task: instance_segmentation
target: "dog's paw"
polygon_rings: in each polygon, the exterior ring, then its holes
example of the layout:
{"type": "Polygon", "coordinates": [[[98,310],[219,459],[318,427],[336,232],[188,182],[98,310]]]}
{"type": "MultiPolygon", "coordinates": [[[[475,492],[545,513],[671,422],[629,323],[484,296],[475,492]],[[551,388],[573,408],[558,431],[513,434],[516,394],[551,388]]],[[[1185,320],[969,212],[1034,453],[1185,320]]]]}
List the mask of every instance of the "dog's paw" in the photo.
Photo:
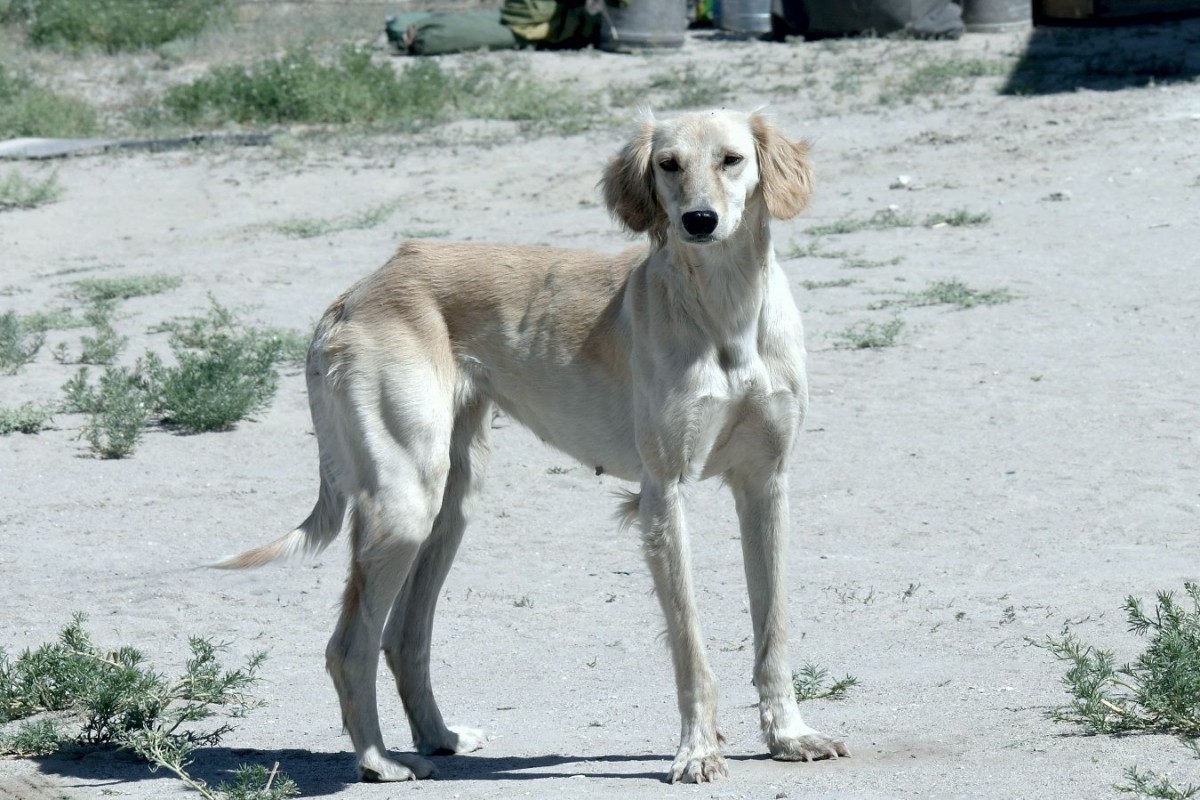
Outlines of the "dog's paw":
{"type": "Polygon", "coordinates": [[[469,753],[480,749],[487,743],[487,736],[484,730],[469,727],[451,726],[440,736],[435,740],[421,742],[418,747],[419,752],[425,755],[451,755],[469,753]]]}
{"type": "Polygon", "coordinates": [[[419,756],[410,754],[399,754],[396,760],[378,755],[364,757],[359,764],[360,779],[364,782],[397,782],[428,778],[435,774],[436,770],[432,762],[419,756]]]}
{"type": "Polygon", "coordinates": [[[777,760],[788,761],[808,761],[849,757],[850,754],[843,741],[823,734],[817,731],[811,731],[805,734],[791,737],[772,738],[769,742],[769,750],[772,757],[777,760]]]}
{"type": "Polygon", "coordinates": [[[715,747],[705,747],[696,746],[681,748],[672,765],[668,778],[670,783],[700,783],[714,781],[728,775],[725,759],[715,747]]]}

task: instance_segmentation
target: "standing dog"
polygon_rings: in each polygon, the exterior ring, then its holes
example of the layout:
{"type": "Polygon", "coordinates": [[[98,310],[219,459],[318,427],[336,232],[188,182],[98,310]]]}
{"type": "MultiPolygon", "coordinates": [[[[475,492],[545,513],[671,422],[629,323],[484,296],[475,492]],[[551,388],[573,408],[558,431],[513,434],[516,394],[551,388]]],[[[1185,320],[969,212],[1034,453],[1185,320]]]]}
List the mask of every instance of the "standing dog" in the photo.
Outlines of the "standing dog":
{"type": "Polygon", "coordinates": [[[387,755],[376,706],[376,668],[381,648],[396,679],[417,750],[423,754],[470,752],[484,744],[481,730],[446,726],[432,693],[429,668],[435,602],[464,533],[466,505],[478,489],[489,448],[489,420],[494,405],[585,464],[641,485],[624,503],[627,517],[640,523],[645,553],[666,620],[681,719],[681,741],[669,774],[670,781],[703,782],[727,774],[717,729],[717,690],[704,650],[693,590],[681,489],[690,481],[722,475],[735,496],[752,615],[761,728],[770,752],[778,760],[847,756],[845,745],[806,726],[797,708],[787,654],[786,543],[788,536],[788,458],[806,407],[805,353],[800,319],[770,243],[770,219],[791,219],[807,205],[813,185],[806,145],[789,140],[762,117],[715,111],[645,122],[603,173],[606,206],[631,231],[648,233],[651,245],[614,256],[546,248],[406,242],[388,263],[335,300],[316,328],[306,372],[320,461],[320,491],[312,513],[294,532],[220,565],[246,568],[303,551],[317,552],[339,534],[348,508],[352,560],[338,624],[326,650],[327,663],[364,780],[393,781],[427,777],[434,766],[418,754],[387,755]]]}

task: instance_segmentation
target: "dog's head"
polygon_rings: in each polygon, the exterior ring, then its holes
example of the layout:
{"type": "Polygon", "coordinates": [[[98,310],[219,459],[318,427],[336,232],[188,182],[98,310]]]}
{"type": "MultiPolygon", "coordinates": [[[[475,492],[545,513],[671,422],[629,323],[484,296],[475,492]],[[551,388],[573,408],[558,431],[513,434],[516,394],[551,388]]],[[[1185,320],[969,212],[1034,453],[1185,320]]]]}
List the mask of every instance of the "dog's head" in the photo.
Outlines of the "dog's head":
{"type": "Polygon", "coordinates": [[[682,242],[699,245],[722,241],[741,226],[748,203],[761,202],[773,218],[790,219],[804,209],[812,193],[813,178],[805,143],[791,141],[759,114],[746,115],[721,110],[684,115],[668,122],[645,118],[632,138],[606,168],[602,182],[606,204],[612,214],[630,231],[647,232],[658,246],[674,235],[682,242]]]}

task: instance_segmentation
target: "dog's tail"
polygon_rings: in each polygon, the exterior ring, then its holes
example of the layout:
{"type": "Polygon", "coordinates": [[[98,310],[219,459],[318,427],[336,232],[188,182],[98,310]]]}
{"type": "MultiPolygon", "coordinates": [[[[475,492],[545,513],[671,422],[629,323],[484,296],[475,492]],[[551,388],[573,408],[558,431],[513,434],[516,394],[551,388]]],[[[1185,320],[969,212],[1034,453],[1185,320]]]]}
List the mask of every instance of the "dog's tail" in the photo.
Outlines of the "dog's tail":
{"type": "Polygon", "coordinates": [[[272,542],[224,559],[210,566],[220,569],[243,569],[259,567],[276,560],[301,555],[316,555],[326,548],[338,535],[342,528],[347,504],[345,496],[339,493],[322,468],[318,499],[308,518],[295,529],[272,542]]]}

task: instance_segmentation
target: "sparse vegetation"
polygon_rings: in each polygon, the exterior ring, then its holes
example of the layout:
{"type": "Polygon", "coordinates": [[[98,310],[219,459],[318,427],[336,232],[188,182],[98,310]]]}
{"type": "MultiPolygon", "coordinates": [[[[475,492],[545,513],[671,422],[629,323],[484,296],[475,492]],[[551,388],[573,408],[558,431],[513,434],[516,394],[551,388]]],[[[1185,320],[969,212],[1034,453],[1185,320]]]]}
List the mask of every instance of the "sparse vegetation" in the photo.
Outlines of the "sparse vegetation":
{"type": "Polygon", "coordinates": [[[991,215],[986,212],[972,212],[965,209],[957,209],[948,213],[939,213],[928,216],[923,223],[926,227],[936,227],[945,226],[958,227],[982,225],[991,221],[991,215]]]}
{"type": "Polygon", "coordinates": [[[908,73],[892,93],[886,91],[880,100],[885,104],[900,102],[910,102],[918,97],[933,96],[964,92],[970,89],[974,80],[983,77],[1000,77],[1008,74],[1012,68],[1011,63],[977,58],[953,58],[931,61],[918,66],[908,73]]]}
{"type": "Polygon", "coordinates": [[[901,212],[893,207],[877,210],[870,218],[856,218],[848,216],[829,224],[810,227],[807,231],[810,235],[816,236],[849,234],[865,230],[884,230],[897,228],[914,227],[919,224],[916,217],[901,212]]]}
{"type": "Polygon", "coordinates": [[[82,347],[79,362],[83,364],[104,365],[112,364],[127,342],[127,337],[118,335],[113,325],[113,318],[115,311],[115,300],[104,300],[93,303],[84,313],[84,320],[95,329],[95,336],[82,336],[80,341],[82,347]]]}
{"type": "Polygon", "coordinates": [[[9,311],[0,316],[0,374],[13,375],[25,364],[33,360],[45,340],[44,332],[31,329],[25,325],[24,321],[15,311],[9,311]]]}
{"type": "Polygon", "coordinates": [[[144,49],[182,38],[194,36],[221,17],[227,6],[226,0],[21,0],[12,5],[9,15],[25,23],[29,40],[36,45],[74,48],[97,47],[107,52],[144,49]]]}
{"type": "Polygon", "coordinates": [[[804,665],[801,669],[793,673],[793,686],[797,701],[801,702],[816,699],[843,699],[850,689],[858,685],[858,680],[853,676],[848,674],[840,679],[831,679],[828,670],[809,662],[804,665]]]}
{"type": "Polygon", "coordinates": [[[807,290],[812,291],[829,288],[838,288],[847,287],[856,283],[856,279],[845,278],[843,279],[838,279],[822,281],[812,281],[808,280],[800,282],[800,285],[807,290]]]}
{"type": "Polygon", "coordinates": [[[0,211],[12,209],[31,209],[58,200],[64,191],[58,182],[57,173],[52,173],[43,180],[29,179],[16,170],[11,170],[5,178],[0,181],[0,211]]]}
{"type": "Polygon", "coordinates": [[[142,436],[151,416],[151,409],[145,381],[138,370],[119,367],[107,367],[101,375],[97,388],[90,386],[88,380],[88,370],[85,366],[63,387],[66,397],[64,410],[89,414],[89,418],[81,433],[97,456],[106,459],[119,459],[131,455],[142,436]]]}
{"type": "Polygon", "coordinates": [[[953,305],[960,309],[966,309],[978,306],[997,305],[1012,301],[1015,296],[1012,291],[1004,287],[1000,287],[984,290],[974,289],[956,279],[933,281],[924,290],[906,293],[898,299],[880,301],[871,305],[872,310],[895,306],[906,307],[917,307],[939,305],[953,305]]]}
{"type": "Polygon", "coordinates": [[[348,230],[358,230],[374,228],[386,221],[396,210],[398,203],[390,202],[370,207],[358,213],[345,217],[327,219],[300,217],[271,225],[271,229],[284,235],[296,238],[314,238],[348,230]]]}
{"type": "Polygon", "coordinates": [[[6,435],[16,432],[28,434],[33,434],[42,430],[53,416],[54,409],[46,406],[38,406],[31,403],[25,403],[15,408],[6,408],[0,407],[0,435],[6,435]]]}
{"type": "Polygon", "coordinates": [[[834,334],[835,346],[841,349],[881,349],[895,346],[905,326],[905,321],[897,316],[886,322],[878,322],[871,320],[864,320],[854,324],[843,330],[834,334]]]}
{"type": "Polygon", "coordinates": [[[648,89],[662,94],[664,107],[674,109],[684,109],[719,105],[720,101],[731,94],[733,88],[725,81],[725,74],[718,69],[704,70],[692,62],[688,62],[685,66],[673,68],[668,72],[651,77],[648,89]]]}
{"type": "Polygon", "coordinates": [[[136,297],[159,294],[179,287],[182,283],[180,276],[159,273],[124,277],[98,278],[81,279],[72,283],[73,295],[81,301],[94,304],[130,299],[136,297]]]}
{"type": "Polygon", "coordinates": [[[80,327],[88,323],[83,318],[75,315],[74,311],[66,307],[59,307],[48,310],[33,312],[20,318],[25,330],[43,333],[49,330],[62,330],[80,327]]]}
{"type": "Polygon", "coordinates": [[[4,64],[0,64],[0,139],[23,137],[66,137],[85,136],[94,132],[97,126],[96,114],[89,105],[73,98],[68,98],[38,84],[27,76],[13,73],[4,64]]]}
{"type": "Polygon", "coordinates": [[[457,118],[511,120],[535,129],[571,134],[587,128],[600,112],[599,96],[572,91],[565,87],[547,85],[521,70],[499,69],[492,63],[479,63],[461,72],[451,72],[433,60],[413,60],[399,73],[386,63],[376,63],[367,49],[348,47],[329,63],[308,50],[292,50],[283,56],[248,66],[219,66],[194,82],[172,88],[164,99],[166,109],[179,120],[188,124],[232,122],[255,125],[275,125],[295,123],[354,125],[412,133],[457,118]]]}
{"type": "Polygon", "coordinates": [[[239,717],[261,704],[248,694],[266,654],[254,654],[241,669],[225,669],[218,659],[227,646],[197,636],[189,639],[190,656],[184,674],[174,681],[148,667],[141,652],[127,645],[113,650],[97,648],[83,627],[86,618],[77,614],[56,641],[22,653],[14,662],[0,648],[0,722],[27,720],[14,735],[0,737],[0,753],[24,757],[49,754],[68,744],[81,748],[115,748],[130,751],[147,762],[152,770],[167,769],[208,800],[279,800],[299,794],[294,782],[265,768],[242,766],[232,783],[212,787],[187,771],[197,748],[216,746],[234,727],[227,721],[213,727],[209,721],[218,716],[239,717]]]}
{"type": "MultiPolygon", "coordinates": [[[[1183,599],[1169,591],[1158,591],[1154,608],[1148,613],[1142,600],[1129,595],[1124,604],[1128,629],[1137,636],[1149,638],[1145,649],[1134,661],[1117,666],[1113,652],[1085,644],[1067,629],[1058,637],[1048,637],[1040,644],[1069,666],[1062,680],[1072,701],[1051,711],[1052,718],[1077,725],[1090,734],[1121,734],[1135,732],[1165,733],[1180,737],[1194,754],[1200,755],[1200,584],[1186,583],[1183,599]]],[[[1167,776],[1159,776],[1130,767],[1125,772],[1126,783],[1115,786],[1123,792],[1170,800],[1193,797],[1200,792],[1200,787],[1174,785],[1167,776]]]]}

